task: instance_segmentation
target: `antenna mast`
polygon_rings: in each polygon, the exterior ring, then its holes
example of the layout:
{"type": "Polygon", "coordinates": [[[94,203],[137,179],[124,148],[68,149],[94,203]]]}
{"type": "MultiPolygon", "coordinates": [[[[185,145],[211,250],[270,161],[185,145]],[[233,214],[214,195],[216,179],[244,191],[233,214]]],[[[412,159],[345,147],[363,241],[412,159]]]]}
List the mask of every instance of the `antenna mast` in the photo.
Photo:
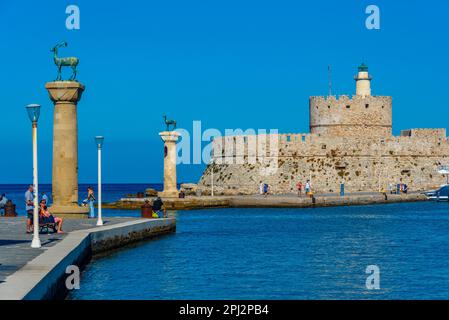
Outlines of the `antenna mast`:
{"type": "Polygon", "coordinates": [[[331,69],[331,65],[328,65],[328,80],[329,96],[333,95],[332,94],[332,78],[331,69]]]}

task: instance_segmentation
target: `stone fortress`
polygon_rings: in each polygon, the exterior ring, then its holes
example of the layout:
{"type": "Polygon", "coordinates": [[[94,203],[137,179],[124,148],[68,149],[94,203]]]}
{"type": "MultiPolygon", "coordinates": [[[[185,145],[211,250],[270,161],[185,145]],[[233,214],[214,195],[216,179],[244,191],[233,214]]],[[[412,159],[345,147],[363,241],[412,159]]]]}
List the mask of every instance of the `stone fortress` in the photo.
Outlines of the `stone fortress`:
{"type": "Polygon", "coordinates": [[[257,194],[260,181],[270,184],[271,193],[279,194],[296,192],[296,183],[310,180],[314,193],[326,193],[339,192],[341,183],[345,184],[346,192],[375,192],[388,190],[390,185],[401,183],[407,184],[410,191],[422,191],[438,187],[446,182],[446,178],[438,172],[440,167],[449,163],[449,144],[445,129],[416,129],[402,130],[400,136],[392,136],[392,96],[371,96],[371,78],[366,65],[362,64],[358,69],[358,73],[355,77],[356,85],[356,95],[352,97],[348,96],[318,96],[309,98],[310,124],[310,134],[280,134],[233,136],[214,138],[212,160],[201,177],[198,187],[209,192],[213,183],[215,194],[257,194]],[[256,141],[258,161],[247,161],[254,151],[249,146],[249,141],[256,141]],[[236,148],[237,141],[244,141],[243,148],[236,148]],[[274,146],[276,152],[272,152],[274,146]]]}

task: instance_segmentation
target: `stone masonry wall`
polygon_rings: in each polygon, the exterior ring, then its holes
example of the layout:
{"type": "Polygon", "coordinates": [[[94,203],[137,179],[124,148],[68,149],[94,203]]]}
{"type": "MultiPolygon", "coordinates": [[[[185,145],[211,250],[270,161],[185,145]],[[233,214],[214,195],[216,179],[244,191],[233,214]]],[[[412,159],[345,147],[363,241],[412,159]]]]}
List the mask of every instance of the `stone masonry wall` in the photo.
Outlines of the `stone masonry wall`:
{"type": "Polygon", "coordinates": [[[388,137],[392,135],[392,98],[385,96],[355,96],[351,98],[345,95],[337,97],[336,96],[320,97],[310,97],[309,103],[310,121],[310,133],[333,136],[374,137],[388,137]]]}
{"type": "Polygon", "coordinates": [[[406,183],[411,191],[432,189],[445,183],[445,178],[437,172],[439,165],[449,164],[449,140],[439,134],[393,137],[345,137],[321,136],[317,134],[281,134],[277,135],[238,137],[226,137],[214,140],[214,164],[207,167],[199,183],[201,188],[209,191],[211,182],[211,171],[214,170],[214,187],[217,194],[257,194],[260,181],[268,183],[273,193],[290,193],[295,191],[296,182],[300,181],[304,184],[307,179],[311,180],[314,191],[318,193],[339,192],[340,183],[344,181],[347,192],[388,190],[389,184],[406,183]],[[243,149],[234,147],[238,139],[246,145],[243,149]],[[247,155],[257,154],[259,154],[257,161],[247,155]],[[255,149],[247,146],[255,141],[255,149]],[[232,149],[229,144],[235,144],[232,149]]]}

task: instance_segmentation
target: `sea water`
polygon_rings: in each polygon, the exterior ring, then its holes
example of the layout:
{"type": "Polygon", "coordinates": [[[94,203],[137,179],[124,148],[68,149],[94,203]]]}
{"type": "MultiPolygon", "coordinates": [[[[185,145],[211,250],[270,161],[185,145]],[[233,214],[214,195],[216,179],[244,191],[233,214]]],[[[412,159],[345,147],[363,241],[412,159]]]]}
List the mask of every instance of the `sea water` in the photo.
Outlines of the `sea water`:
{"type": "Polygon", "coordinates": [[[177,211],[177,230],[175,234],[168,235],[113,253],[106,257],[93,260],[82,273],[81,288],[70,293],[69,299],[426,299],[449,299],[449,207],[448,203],[421,202],[381,205],[304,209],[214,209],[177,211]],[[379,290],[368,289],[367,280],[371,275],[369,266],[377,266],[379,271],[379,290]]]}

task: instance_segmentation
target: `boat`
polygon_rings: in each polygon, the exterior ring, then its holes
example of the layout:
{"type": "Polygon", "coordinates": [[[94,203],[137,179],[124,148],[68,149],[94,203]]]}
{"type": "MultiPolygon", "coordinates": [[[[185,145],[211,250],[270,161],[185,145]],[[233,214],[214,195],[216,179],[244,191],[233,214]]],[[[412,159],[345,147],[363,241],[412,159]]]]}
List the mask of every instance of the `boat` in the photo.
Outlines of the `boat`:
{"type": "Polygon", "coordinates": [[[442,186],[437,190],[436,190],[428,192],[425,194],[429,200],[440,201],[449,201],[449,184],[447,185],[442,186]]]}

